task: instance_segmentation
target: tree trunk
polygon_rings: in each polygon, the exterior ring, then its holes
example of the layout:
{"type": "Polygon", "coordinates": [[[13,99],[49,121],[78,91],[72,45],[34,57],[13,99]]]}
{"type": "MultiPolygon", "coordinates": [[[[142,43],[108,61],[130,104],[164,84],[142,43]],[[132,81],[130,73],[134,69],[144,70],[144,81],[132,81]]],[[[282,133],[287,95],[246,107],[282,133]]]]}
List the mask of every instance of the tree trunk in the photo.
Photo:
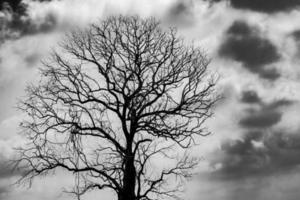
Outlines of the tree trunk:
{"type": "Polygon", "coordinates": [[[136,176],[136,172],[134,164],[134,157],[131,153],[129,157],[128,155],[125,161],[125,167],[123,181],[123,187],[122,191],[118,196],[118,200],[136,200],[135,190],[135,186],[136,180],[135,181],[136,176]]]}

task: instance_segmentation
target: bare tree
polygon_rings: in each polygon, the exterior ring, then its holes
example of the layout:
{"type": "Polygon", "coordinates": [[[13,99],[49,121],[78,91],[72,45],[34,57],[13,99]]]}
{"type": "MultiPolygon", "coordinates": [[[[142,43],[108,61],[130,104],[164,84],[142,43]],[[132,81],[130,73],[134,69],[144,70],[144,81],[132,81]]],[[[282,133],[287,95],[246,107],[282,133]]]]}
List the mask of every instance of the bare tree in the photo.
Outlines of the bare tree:
{"type": "Polygon", "coordinates": [[[198,136],[208,135],[202,124],[211,114],[211,108],[216,100],[214,91],[215,81],[212,75],[207,75],[209,60],[198,47],[185,45],[183,40],[178,37],[174,29],[163,30],[158,22],[152,18],[143,20],[138,17],[120,17],[110,17],[100,23],[91,25],[86,31],[73,31],[61,45],[61,53],[54,52],[50,60],[46,62],[41,70],[42,78],[38,86],[31,85],[27,89],[27,95],[19,107],[29,116],[21,125],[30,142],[20,150],[19,166],[26,166],[29,170],[21,180],[30,181],[37,176],[46,175],[59,167],[75,174],[78,179],[73,191],[79,197],[91,189],[112,189],[119,200],[146,200],[179,198],[185,178],[190,176],[198,161],[187,152],[194,145],[198,136]]]}

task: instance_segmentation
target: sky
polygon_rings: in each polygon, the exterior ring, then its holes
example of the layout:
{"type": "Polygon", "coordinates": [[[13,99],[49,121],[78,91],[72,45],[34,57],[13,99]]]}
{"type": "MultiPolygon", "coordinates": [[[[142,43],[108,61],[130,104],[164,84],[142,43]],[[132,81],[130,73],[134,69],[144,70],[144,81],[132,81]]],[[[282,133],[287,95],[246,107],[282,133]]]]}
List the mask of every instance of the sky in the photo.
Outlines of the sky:
{"type": "MultiPolygon", "coordinates": [[[[28,0],[0,0],[0,135],[0,200],[28,199],[33,200],[68,200],[73,198],[63,193],[63,188],[73,185],[73,177],[63,172],[36,180],[30,188],[10,185],[22,174],[12,171],[7,162],[15,157],[14,148],[25,143],[17,126],[25,116],[16,109],[17,99],[23,97],[26,84],[38,80],[38,69],[42,66],[41,61],[45,59],[67,32],[75,28],[83,28],[110,15],[138,15],[142,17],[156,17],[165,27],[176,26],[180,35],[203,49],[212,59],[209,70],[217,72],[219,77],[217,88],[223,97],[214,108],[214,116],[205,124],[212,134],[202,139],[195,150],[202,158],[197,175],[190,180],[186,193],[187,199],[196,200],[297,200],[300,196],[300,73],[300,0],[126,0],[42,0],[38,1],[28,0]]],[[[113,199],[109,193],[104,192],[100,199],[113,199]]],[[[99,193],[92,193],[84,199],[98,198],[99,193]]]]}

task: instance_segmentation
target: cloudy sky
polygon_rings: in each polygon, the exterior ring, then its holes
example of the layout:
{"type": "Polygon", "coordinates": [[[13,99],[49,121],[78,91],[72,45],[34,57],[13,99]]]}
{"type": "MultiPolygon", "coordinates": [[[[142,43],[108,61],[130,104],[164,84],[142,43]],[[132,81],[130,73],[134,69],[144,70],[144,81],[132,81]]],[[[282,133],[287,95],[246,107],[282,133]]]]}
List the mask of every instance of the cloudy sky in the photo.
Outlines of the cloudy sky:
{"type": "MultiPolygon", "coordinates": [[[[36,80],[38,69],[41,65],[41,60],[45,59],[62,38],[64,33],[76,27],[83,28],[90,23],[114,14],[137,15],[144,17],[154,16],[162,22],[163,26],[177,26],[180,34],[205,50],[212,59],[211,70],[219,74],[218,88],[225,98],[216,105],[214,117],[206,123],[212,135],[203,139],[196,150],[204,158],[200,165],[198,175],[192,179],[187,191],[187,199],[198,200],[284,200],[298,200],[300,196],[300,74],[300,0],[99,0],[42,0],[38,1],[28,0],[0,0],[0,142],[0,200],[28,199],[33,200],[67,200],[73,198],[61,192],[63,188],[72,185],[73,178],[62,172],[48,178],[37,179],[30,189],[23,187],[12,187],[11,185],[20,174],[16,172],[12,173],[6,162],[14,157],[13,148],[23,143],[23,139],[18,133],[18,124],[23,117],[15,108],[17,98],[21,98],[26,84],[36,80]]],[[[110,194],[104,193],[101,199],[111,199],[110,194]]],[[[98,194],[90,194],[86,199],[95,198],[98,194]]]]}

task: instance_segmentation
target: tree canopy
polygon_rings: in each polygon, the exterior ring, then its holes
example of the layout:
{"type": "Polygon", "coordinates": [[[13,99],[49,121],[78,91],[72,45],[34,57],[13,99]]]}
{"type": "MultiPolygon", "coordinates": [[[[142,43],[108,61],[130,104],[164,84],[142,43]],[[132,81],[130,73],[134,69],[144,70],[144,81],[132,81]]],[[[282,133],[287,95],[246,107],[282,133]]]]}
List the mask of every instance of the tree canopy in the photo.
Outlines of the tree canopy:
{"type": "Polygon", "coordinates": [[[175,29],[163,29],[158,21],[153,18],[143,19],[136,17],[111,17],[90,26],[86,30],[73,32],[67,35],[67,39],[60,44],[60,49],[52,54],[51,59],[45,62],[41,70],[41,80],[38,85],[27,86],[27,96],[20,103],[20,109],[27,113],[28,117],[22,123],[23,133],[27,136],[29,144],[19,149],[20,157],[18,161],[19,166],[25,166],[28,170],[22,180],[31,181],[34,177],[47,174],[59,168],[64,169],[75,174],[78,181],[73,191],[78,197],[92,189],[109,189],[114,191],[118,200],[146,200],[179,198],[184,178],[189,177],[199,160],[188,154],[188,149],[193,146],[200,136],[208,135],[203,126],[204,121],[212,114],[211,109],[217,98],[215,92],[215,80],[208,70],[209,60],[200,48],[193,45],[186,45],[183,39],[178,37],[175,29]]]}

